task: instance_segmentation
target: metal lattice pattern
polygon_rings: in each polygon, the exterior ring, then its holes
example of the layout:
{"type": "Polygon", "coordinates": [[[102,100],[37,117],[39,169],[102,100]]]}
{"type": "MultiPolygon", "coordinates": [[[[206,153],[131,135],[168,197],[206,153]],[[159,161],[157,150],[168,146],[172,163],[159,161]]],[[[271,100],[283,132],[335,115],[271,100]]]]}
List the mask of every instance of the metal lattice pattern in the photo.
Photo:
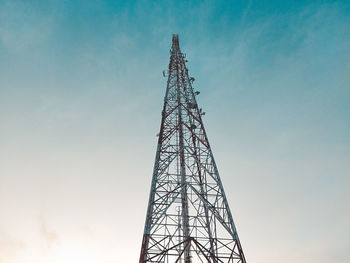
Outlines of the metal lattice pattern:
{"type": "Polygon", "coordinates": [[[167,87],[162,114],[162,118],[147,214],[140,258],[140,262],[156,262],[163,263],[182,262],[186,263],[209,262],[223,262],[246,263],[244,256],[228,205],[219,175],[202,121],[203,112],[198,107],[192,86],[193,78],[189,77],[185,62],[184,55],[179,49],[178,35],[173,35],[173,41],[169,66],[167,87]]]}

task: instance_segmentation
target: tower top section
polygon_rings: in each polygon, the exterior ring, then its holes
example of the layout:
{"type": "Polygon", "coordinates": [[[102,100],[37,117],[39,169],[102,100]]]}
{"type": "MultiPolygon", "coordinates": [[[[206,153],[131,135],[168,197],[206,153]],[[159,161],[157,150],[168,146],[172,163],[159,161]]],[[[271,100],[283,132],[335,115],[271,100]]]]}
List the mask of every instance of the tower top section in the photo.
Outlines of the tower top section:
{"type": "Polygon", "coordinates": [[[175,49],[179,49],[179,41],[178,34],[173,34],[172,39],[172,47],[173,51],[175,49]]]}

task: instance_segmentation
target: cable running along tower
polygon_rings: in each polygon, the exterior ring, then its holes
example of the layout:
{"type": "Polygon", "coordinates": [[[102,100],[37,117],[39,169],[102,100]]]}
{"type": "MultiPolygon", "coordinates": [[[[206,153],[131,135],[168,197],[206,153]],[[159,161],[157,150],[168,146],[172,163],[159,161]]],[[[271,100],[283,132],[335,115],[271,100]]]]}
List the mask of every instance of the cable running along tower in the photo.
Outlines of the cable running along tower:
{"type": "Polygon", "coordinates": [[[246,262],[214,159],[202,120],[204,113],[197,105],[196,96],[200,92],[194,92],[192,85],[194,79],[189,77],[185,62],[185,54],[180,52],[178,35],[173,35],[167,85],[163,110],[150,194],[139,262],[176,263],[224,262],[237,263],[242,263],[246,262]]]}

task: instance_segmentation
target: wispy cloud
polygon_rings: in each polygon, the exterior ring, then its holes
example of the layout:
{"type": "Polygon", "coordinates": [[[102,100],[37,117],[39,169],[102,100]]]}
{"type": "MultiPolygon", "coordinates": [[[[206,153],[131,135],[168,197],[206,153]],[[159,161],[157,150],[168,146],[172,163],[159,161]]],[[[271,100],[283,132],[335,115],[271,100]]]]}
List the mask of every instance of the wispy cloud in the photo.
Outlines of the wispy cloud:
{"type": "Polygon", "coordinates": [[[22,241],[17,239],[2,229],[0,227],[0,263],[16,263],[17,261],[19,256],[24,252],[26,248],[26,244],[22,241]]]}
{"type": "Polygon", "coordinates": [[[58,244],[60,239],[58,233],[54,231],[50,230],[49,230],[47,222],[42,215],[38,217],[39,228],[39,232],[42,239],[48,248],[50,248],[56,244],[58,244]]]}
{"type": "Polygon", "coordinates": [[[52,23],[53,21],[52,16],[44,12],[40,11],[39,6],[36,4],[17,1],[5,1],[1,4],[0,17],[0,43],[9,51],[14,54],[24,54],[24,52],[29,52],[41,47],[45,46],[50,37],[52,30],[52,23]]]}

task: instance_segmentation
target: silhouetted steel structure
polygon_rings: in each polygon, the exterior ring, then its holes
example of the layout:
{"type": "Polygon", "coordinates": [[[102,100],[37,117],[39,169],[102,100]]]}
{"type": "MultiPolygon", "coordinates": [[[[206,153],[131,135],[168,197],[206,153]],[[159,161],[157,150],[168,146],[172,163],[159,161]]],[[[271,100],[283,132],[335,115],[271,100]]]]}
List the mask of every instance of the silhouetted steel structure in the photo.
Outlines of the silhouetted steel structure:
{"type": "Polygon", "coordinates": [[[194,78],[190,78],[185,63],[185,54],[180,52],[178,35],[173,35],[167,85],[163,110],[150,194],[139,263],[148,262],[170,263],[225,262],[244,263],[246,262],[218,172],[202,120],[204,113],[197,105],[196,96],[200,92],[194,92],[192,85],[194,78]]]}

